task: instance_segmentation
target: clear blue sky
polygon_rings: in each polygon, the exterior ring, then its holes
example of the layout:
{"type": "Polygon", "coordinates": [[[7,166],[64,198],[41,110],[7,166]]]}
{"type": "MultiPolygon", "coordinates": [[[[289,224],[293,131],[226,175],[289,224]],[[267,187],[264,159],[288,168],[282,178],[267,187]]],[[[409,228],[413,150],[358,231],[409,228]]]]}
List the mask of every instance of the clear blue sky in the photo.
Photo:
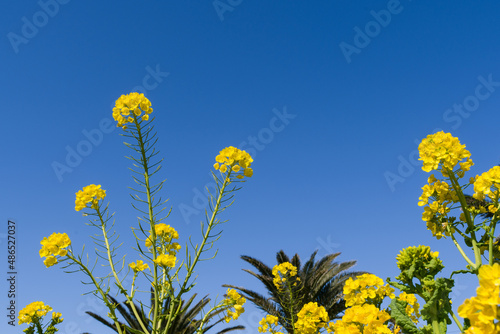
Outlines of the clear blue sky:
{"type": "MultiPolygon", "coordinates": [[[[74,193],[90,183],[101,184],[106,191],[129,259],[133,261],[131,226],[135,226],[137,214],[130,207],[127,187],[133,185],[128,168],[127,150],[118,129],[108,127],[112,105],[119,95],[142,89],[153,104],[161,153],[165,160],[161,178],[166,178],[164,197],[168,199],[173,211],[167,222],[179,231],[183,245],[191,234],[198,241],[203,208],[198,195],[211,180],[208,174],[218,150],[246,142],[246,149],[255,151],[254,176],[237,195],[235,205],[228,211],[217,258],[200,266],[197,293],[214,297],[223,293],[222,283],[240,285],[264,292],[258,282],[240,269],[249,268],[238,256],[253,256],[273,266],[276,252],[283,248],[290,256],[297,252],[304,260],[317,248],[321,257],[331,252],[342,252],[339,261],[358,260],[356,270],[367,270],[384,278],[397,275],[395,257],[402,247],[425,244],[439,251],[445,264],[454,269],[466,265],[448,240],[435,241],[425,227],[417,201],[428,176],[415,163],[416,142],[438,128],[454,134],[468,147],[476,164],[469,175],[476,175],[499,163],[498,138],[500,95],[499,33],[498,16],[500,2],[372,1],[321,1],[315,2],[226,0],[214,1],[128,1],[116,2],[46,0],[12,2],[0,12],[1,83],[6,121],[3,127],[1,221],[2,270],[7,277],[6,243],[7,219],[17,222],[17,309],[35,300],[43,300],[65,316],[59,333],[111,333],[82,312],[95,309],[78,274],[65,274],[58,266],[46,269],[38,255],[40,239],[54,232],[68,232],[75,249],[92,248],[85,217],[74,211],[74,193]],[[68,152],[79,151],[86,155],[68,160],[68,152]],[[69,167],[58,174],[53,167],[58,164],[69,167]],[[181,214],[186,206],[199,213],[181,214]],[[94,133],[93,145],[85,136],[94,133]]],[[[475,292],[476,281],[460,281],[453,299],[456,306],[475,292]]],[[[262,314],[249,306],[239,322],[254,334],[262,314]]],[[[8,305],[6,279],[0,280],[2,313],[8,305]]],[[[8,327],[2,314],[1,332],[18,333],[21,329],[8,327]]]]}

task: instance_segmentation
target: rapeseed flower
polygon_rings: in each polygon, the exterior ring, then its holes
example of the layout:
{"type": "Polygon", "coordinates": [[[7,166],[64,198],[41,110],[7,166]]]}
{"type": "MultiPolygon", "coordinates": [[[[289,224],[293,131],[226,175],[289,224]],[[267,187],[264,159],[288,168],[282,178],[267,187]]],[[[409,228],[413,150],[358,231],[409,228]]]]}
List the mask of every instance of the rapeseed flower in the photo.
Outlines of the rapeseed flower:
{"type": "Polygon", "coordinates": [[[297,334],[316,334],[322,328],[326,329],[329,321],[328,314],[323,306],[318,306],[317,302],[310,302],[305,304],[301,310],[297,315],[297,320],[294,325],[297,334]]]}
{"type": "Polygon", "coordinates": [[[338,334],[360,334],[367,333],[388,334],[392,334],[392,331],[387,327],[386,323],[391,317],[388,313],[371,304],[364,304],[362,305],[356,305],[347,309],[346,310],[341,320],[329,324],[328,328],[328,332],[338,334]]]}
{"type": "Polygon", "coordinates": [[[408,294],[404,292],[402,292],[398,297],[398,299],[407,303],[407,305],[405,309],[405,313],[409,316],[416,325],[419,321],[420,316],[419,309],[420,306],[415,295],[413,294],[408,294]]]}
{"type": "Polygon", "coordinates": [[[167,254],[159,254],[156,259],[153,260],[155,263],[163,267],[167,267],[171,268],[175,267],[176,261],[176,257],[175,255],[167,254]]]}
{"type": "MultiPolygon", "coordinates": [[[[19,312],[19,317],[18,315],[19,322],[18,324],[20,325],[24,323],[29,324],[36,322],[39,320],[49,312],[53,310],[49,305],[45,305],[42,301],[36,301],[29,304],[19,312]]],[[[60,315],[60,313],[57,314],[60,315]]]]}
{"type": "Polygon", "coordinates": [[[149,121],[149,114],[153,113],[153,108],[151,108],[151,102],[141,93],[133,92],[127,95],[123,95],[115,101],[115,106],[113,109],[113,118],[118,122],[117,126],[125,129],[127,128],[126,124],[129,123],[139,122],[140,120],[145,121],[149,121]]]}
{"type": "Polygon", "coordinates": [[[448,171],[453,171],[456,165],[464,159],[466,159],[466,161],[460,165],[461,171],[468,171],[473,164],[471,160],[469,159],[471,155],[469,151],[465,149],[465,145],[460,144],[458,138],[454,137],[449,133],[445,133],[443,131],[430,135],[423,139],[418,148],[420,155],[419,160],[423,160],[423,165],[422,169],[427,172],[440,169],[444,176],[446,176],[448,171]]]}
{"type": "Polygon", "coordinates": [[[226,314],[224,318],[227,323],[232,320],[236,320],[245,310],[244,310],[243,306],[246,301],[246,299],[242,296],[234,289],[228,289],[226,295],[227,295],[222,304],[228,307],[226,310],[226,314]],[[234,311],[230,309],[232,307],[234,311]]]}
{"type": "Polygon", "coordinates": [[[497,262],[492,265],[484,265],[480,267],[478,276],[479,280],[479,286],[477,289],[477,296],[467,299],[458,309],[458,313],[461,317],[469,319],[471,326],[464,332],[467,334],[500,333],[500,266],[497,262]]]}
{"type": "Polygon", "coordinates": [[[48,267],[52,266],[58,262],[57,256],[66,256],[68,251],[64,249],[71,245],[71,241],[66,233],[54,233],[48,237],[44,237],[41,243],[42,247],[39,252],[40,257],[46,257],[44,264],[48,267]]]}
{"type": "MultiPolygon", "coordinates": [[[[495,166],[488,171],[475,178],[474,185],[474,192],[473,197],[479,200],[484,200],[486,196],[495,203],[498,204],[499,199],[500,195],[500,166],[495,166]]],[[[496,209],[495,207],[491,207],[490,211],[496,209]]]]}
{"type": "Polygon", "coordinates": [[[384,281],[375,275],[371,274],[365,274],[358,276],[354,279],[350,278],[345,282],[343,290],[346,306],[362,305],[367,302],[372,303],[379,303],[387,296],[391,298],[395,298],[394,289],[388,285],[384,285],[384,281]]]}
{"type": "Polygon", "coordinates": [[[280,332],[275,329],[278,325],[279,324],[278,320],[279,321],[278,317],[268,314],[259,323],[260,327],[258,328],[258,332],[262,333],[269,332],[273,334],[285,334],[282,332],[280,332]]]}
{"type": "Polygon", "coordinates": [[[223,173],[230,171],[236,174],[236,178],[241,179],[245,177],[250,177],[253,175],[253,171],[250,167],[253,160],[249,154],[243,150],[238,149],[232,146],[230,146],[220,151],[216,158],[215,157],[216,162],[213,167],[223,173]]]}
{"type": "Polygon", "coordinates": [[[143,262],[142,260],[137,260],[137,262],[133,262],[129,264],[129,267],[135,272],[139,272],[144,270],[148,268],[149,268],[148,264],[143,262]]]}
{"type": "Polygon", "coordinates": [[[80,211],[88,206],[89,202],[91,204],[91,208],[97,209],[98,205],[98,201],[104,199],[106,196],[106,190],[101,189],[101,185],[96,185],[92,184],[87,186],[80,190],[76,193],[75,208],[76,211],[80,211]]]}
{"type": "MultiPolygon", "coordinates": [[[[278,290],[282,290],[284,284],[293,277],[296,277],[296,281],[300,281],[300,279],[297,275],[297,267],[293,266],[290,262],[284,262],[280,264],[273,267],[272,271],[273,277],[274,275],[273,282],[278,290]]],[[[293,283],[296,285],[296,282],[293,283]]]]}

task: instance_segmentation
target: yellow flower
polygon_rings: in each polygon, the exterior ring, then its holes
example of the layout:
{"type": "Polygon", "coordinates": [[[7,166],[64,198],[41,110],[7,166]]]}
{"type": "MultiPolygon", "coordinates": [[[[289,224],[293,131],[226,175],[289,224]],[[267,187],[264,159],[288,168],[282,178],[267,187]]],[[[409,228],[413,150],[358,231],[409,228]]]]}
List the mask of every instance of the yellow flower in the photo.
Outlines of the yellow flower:
{"type": "Polygon", "coordinates": [[[346,310],[341,320],[329,325],[328,331],[337,334],[358,334],[367,333],[388,334],[392,334],[391,330],[387,327],[386,323],[391,317],[387,312],[380,310],[375,306],[371,304],[366,304],[362,305],[356,305],[347,309],[346,310]]]}
{"type": "Polygon", "coordinates": [[[142,260],[137,260],[137,262],[135,263],[133,262],[129,264],[129,267],[135,272],[139,272],[144,270],[148,268],[149,268],[148,264],[143,262],[142,260]]]}
{"type": "Polygon", "coordinates": [[[176,259],[177,258],[173,255],[167,254],[169,255],[164,254],[160,254],[153,262],[163,267],[168,267],[172,268],[175,267],[176,259]]]}
{"type": "Polygon", "coordinates": [[[133,92],[127,95],[123,95],[115,101],[115,106],[113,109],[113,118],[118,122],[117,126],[126,129],[126,123],[130,123],[139,122],[139,118],[144,111],[144,115],[140,118],[144,121],[147,121],[149,118],[149,114],[151,114],[153,110],[151,107],[151,102],[141,93],[133,92]],[[129,112],[133,110],[133,117],[128,115],[132,114],[129,112]]]}
{"type": "MultiPolygon", "coordinates": [[[[172,240],[174,239],[178,239],[179,235],[177,231],[172,227],[163,223],[160,223],[155,225],[155,232],[157,240],[157,244],[158,243],[165,246],[171,244],[172,240]]],[[[150,236],[146,239],[145,243],[146,247],[151,247],[152,245],[152,240],[153,238],[150,230],[150,236]]],[[[180,248],[180,245],[179,245],[177,250],[181,249],[180,248]]]]}
{"type": "Polygon", "coordinates": [[[469,319],[471,326],[465,333],[471,334],[480,333],[500,333],[500,266],[497,262],[492,265],[484,265],[480,267],[478,276],[479,280],[479,286],[476,291],[477,296],[465,300],[463,304],[459,306],[458,313],[461,317],[469,319]]]}
{"type": "Polygon", "coordinates": [[[44,264],[48,267],[52,266],[58,262],[56,256],[66,256],[68,251],[65,248],[71,245],[71,241],[66,233],[54,233],[48,237],[44,237],[41,243],[42,247],[39,252],[40,257],[46,257],[44,264]]]}
{"type": "MultiPolygon", "coordinates": [[[[280,264],[273,267],[272,271],[273,277],[274,275],[273,282],[274,284],[279,291],[283,288],[283,284],[286,283],[287,279],[294,277],[297,275],[297,267],[293,266],[290,262],[284,262],[280,264]]],[[[297,280],[301,280],[298,278],[297,276],[297,280]]]]}
{"type": "Polygon", "coordinates": [[[42,301],[37,301],[29,304],[19,312],[19,317],[18,315],[19,322],[18,324],[20,325],[24,323],[30,324],[34,321],[39,320],[44,316],[50,311],[52,311],[52,309],[49,305],[45,305],[42,301]]]}
{"type": "Polygon", "coordinates": [[[465,145],[461,145],[458,138],[454,137],[449,133],[445,133],[442,131],[434,134],[430,135],[423,139],[418,148],[420,155],[419,160],[423,160],[423,165],[422,169],[427,172],[434,170],[438,170],[443,167],[442,173],[446,174],[446,170],[452,171],[456,165],[464,159],[468,159],[461,165],[462,171],[468,170],[472,164],[472,162],[469,158],[471,153],[465,149],[465,145]]]}
{"type": "Polygon", "coordinates": [[[79,211],[87,207],[88,204],[91,203],[91,208],[96,209],[98,205],[98,201],[105,198],[106,194],[105,190],[101,189],[101,185],[96,185],[92,184],[87,186],[80,190],[76,193],[75,208],[76,211],[79,211]]]}
{"type": "Polygon", "coordinates": [[[475,178],[474,185],[474,193],[473,197],[479,200],[484,200],[486,196],[490,199],[497,204],[500,196],[500,166],[495,166],[488,171],[475,178]]]}
{"type": "Polygon", "coordinates": [[[245,310],[244,310],[243,306],[246,301],[246,299],[242,296],[234,289],[228,289],[226,294],[226,298],[224,300],[222,304],[228,306],[225,317],[224,318],[227,323],[232,320],[236,320],[245,310]],[[230,309],[233,307],[234,311],[230,309]]]}
{"type": "Polygon", "coordinates": [[[327,324],[329,320],[328,314],[323,306],[318,306],[316,302],[310,302],[304,305],[297,315],[297,320],[294,325],[297,334],[316,334],[319,330],[323,328],[327,328],[327,324]]]}
{"type": "Polygon", "coordinates": [[[253,170],[249,167],[253,161],[252,157],[246,152],[231,146],[220,151],[219,155],[217,155],[215,159],[217,163],[213,166],[216,170],[220,170],[221,173],[225,173],[228,171],[233,172],[238,179],[245,177],[251,177],[253,174],[253,170]]]}
{"type": "Polygon", "coordinates": [[[384,281],[375,275],[371,274],[362,274],[364,275],[357,276],[356,279],[350,278],[345,282],[343,290],[346,306],[351,306],[364,304],[368,301],[376,302],[380,302],[387,296],[391,298],[395,298],[394,289],[388,285],[384,285],[384,281]]]}
{"type": "Polygon", "coordinates": [[[418,318],[420,317],[419,310],[420,305],[419,304],[415,295],[413,294],[407,294],[403,291],[398,297],[398,299],[402,301],[407,302],[407,305],[405,309],[406,314],[410,317],[412,321],[416,324],[419,322],[418,318]]]}
{"type": "Polygon", "coordinates": [[[260,328],[259,326],[258,330],[260,333],[269,332],[275,334],[284,334],[273,329],[278,325],[278,317],[268,314],[259,322],[260,328]]]}

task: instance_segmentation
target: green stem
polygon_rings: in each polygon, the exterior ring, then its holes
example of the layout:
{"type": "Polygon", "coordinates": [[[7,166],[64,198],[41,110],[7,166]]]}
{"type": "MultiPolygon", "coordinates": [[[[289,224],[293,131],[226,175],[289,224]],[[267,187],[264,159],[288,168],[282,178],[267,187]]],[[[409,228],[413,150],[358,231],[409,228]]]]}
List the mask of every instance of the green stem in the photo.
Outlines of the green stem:
{"type": "Polygon", "coordinates": [[[477,241],[476,236],[474,230],[473,232],[474,225],[469,212],[463,192],[453,171],[446,169],[445,171],[448,175],[454,189],[459,199],[466,222],[468,226],[471,231],[471,239],[475,257],[475,264],[472,264],[473,270],[476,271],[480,267],[482,262],[481,257],[480,251],[477,245],[477,241]]]}
{"type": "Polygon", "coordinates": [[[172,302],[170,309],[170,315],[167,324],[167,329],[170,324],[171,320],[177,315],[180,309],[181,305],[180,301],[183,293],[187,291],[186,286],[187,288],[188,283],[196,265],[204,249],[204,247],[210,235],[211,229],[213,228],[216,221],[216,217],[220,208],[225,189],[228,184],[230,180],[231,169],[230,168],[219,191],[217,199],[216,204],[213,209],[211,218],[209,222],[201,243],[196,253],[193,261],[187,270],[186,276],[183,283],[181,287],[178,295],[175,299],[176,302],[172,302]],[[175,306],[178,308],[174,311],[175,306]]]}
{"type": "MultiPolygon", "coordinates": [[[[137,139],[140,146],[141,158],[143,163],[144,171],[145,186],[146,190],[148,206],[149,223],[150,223],[152,243],[152,251],[153,259],[157,259],[156,241],[156,237],[153,207],[151,195],[151,190],[149,182],[149,172],[148,161],[146,157],[146,152],[143,138],[140,125],[138,121],[137,117],[134,113],[134,121],[137,131],[137,139]]],[[[156,333],[157,329],[157,322],[159,310],[159,301],[158,290],[156,286],[158,278],[158,265],[153,262],[153,271],[154,293],[154,306],[152,326],[152,333],[156,333]]]]}
{"type": "Polygon", "coordinates": [[[95,286],[106,306],[109,309],[116,327],[119,334],[124,334],[121,329],[119,322],[115,319],[117,319],[114,308],[111,305],[106,295],[99,285],[90,271],[84,264],[72,255],[72,252],[68,252],[67,257],[77,263],[84,272],[91,279],[94,286],[95,286]]]}
{"type": "Polygon", "coordinates": [[[490,227],[489,244],[489,265],[493,265],[493,244],[495,237],[496,220],[497,220],[496,216],[496,212],[493,217],[491,219],[490,227]]]}
{"type": "Polygon", "coordinates": [[[101,228],[107,252],[108,260],[112,272],[116,282],[116,284],[119,288],[121,293],[126,297],[128,302],[132,309],[134,314],[136,317],[144,333],[149,333],[146,327],[142,321],[137,311],[133,302],[132,297],[129,296],[126,291],[123,287],[119,278],[116,271],[113,260],[108,238],[106,228],[105,222],[101,213],[99,207],[97,207],[96,211],[98,215],[101,222],[101,228]]]}
{"type": "Polygon", "coordinates": [[[459,328],[462,334],[463,332],[463,327],[453,311],[452,309],[451,312],[452,317],[454,320],[456,324],[459,328]]]}
{"type": "Polygon", "coordinates": [[[36,328],[37,328],[38,334],[43,334],[43,329],[40,323],[41,319],[42,318],[38,318],[35,324],[36,328]]]}
{"type": "Polygon", "coordinates": [[[468,257],[463,250],[459,244],[451,231],[451,228],[448,224],[446,228],[451,236],[452,240],[462,256],[470,266],[475,267],[475,265],[468,257]]]}

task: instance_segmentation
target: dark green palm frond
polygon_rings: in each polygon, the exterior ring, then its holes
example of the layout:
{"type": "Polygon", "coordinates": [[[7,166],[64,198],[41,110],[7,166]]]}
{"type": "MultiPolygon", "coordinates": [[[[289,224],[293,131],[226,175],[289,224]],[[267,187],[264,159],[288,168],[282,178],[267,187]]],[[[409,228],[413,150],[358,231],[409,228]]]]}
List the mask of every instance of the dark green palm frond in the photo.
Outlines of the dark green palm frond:
{"type": "Polygon", "coordinates": [[[343,287],[346,280],[367,273],[360,271],[350,272],[349,270],[355,265],[357,261],[334,262],[341,253],[329,254],[316,261],[317,251],[313,252],[309,258],[302,267],[300,257],[296,253],[291,259],[282,250],[277,253],[276,258],[278,264],[289,262],[297,268],[300,280],[298,286],[292,288],[295,302],[291,303],[288,294],[280,292],[274,285],[273,281],[272,268],[266,265],[262,261],[245,255],[240,257],[251,265],[257,270],[242,269],[261,281],[268,293],[268,297],[246,288],[232,285],[223,285],[237,290],[244,295],[247,299],[264,312],[278,317],[281,325],[289,332],[294,332],[289,320],[296,315],[304,305],[310,302],[316,302],[325,308],[329,315],[330,319],[339,319],[346,308],[343,296],[343,287]]]}
{"type": "MultiPolygon", "coordinates": [[[[181,301],[180,312],[175,318],[171,320],[170,327],[167,334],[195,334],[201,322],[201,314],[206,305],[211,301],[207,296],[204,297],[194,305],[192,305],[197,294],[195,294],[186,301],[181,301]]],[[[108,297],[115,305],[120,315],[125,319],[126,323],[119,322],[120,327],[125,328],[125,334],[132,334],[131,330],[137,330],[141,331],[142,329],[137,318],[133,312],[132,306],[128,302],[118,303],[114,297],[108,295],[108,297]]],[[[210,314],[209,321],[214,320],[211,324],[204,328],[203,333],[205,333],[216,325],[222,322],[224,319],[220,314],[226,310],[221,309],[210,314]]],[[[148,330],[151,330],[151,323],[144,309],[143,305],[134,304],[140,318],[148,330]]],[[[85,312],[103,324],[117,332],[115,324],[92,312],[85,312]]],[[[164,302],[162,309],[164,315],[168,314],[172,301],[168,297],[164,302]]],[[[224,333],[232,331],[245,329],[245,326],[227,327],[218,333],[224,333]]],[[[162,324],[166,327],[166,321],[162,324]]]]}

